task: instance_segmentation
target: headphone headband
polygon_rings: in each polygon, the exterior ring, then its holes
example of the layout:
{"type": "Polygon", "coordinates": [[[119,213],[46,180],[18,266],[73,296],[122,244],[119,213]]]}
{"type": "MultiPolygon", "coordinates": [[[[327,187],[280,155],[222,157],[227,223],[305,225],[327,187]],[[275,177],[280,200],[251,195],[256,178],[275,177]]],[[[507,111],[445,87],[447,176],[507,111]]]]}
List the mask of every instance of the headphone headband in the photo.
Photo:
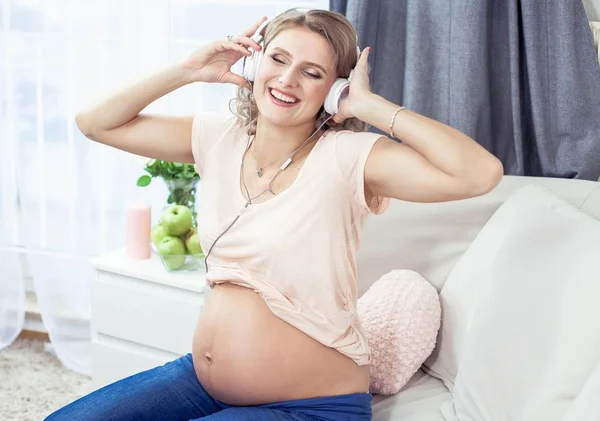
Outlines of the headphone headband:
{"type": "Polygon", "coordinates": [[[266,21],[261,24],[255,33],[252,38],[253,39],[257,42],[261,42],[264,41],[266,26],[267,28],[268,24],[273,20],[269,18],[266,21]]]}

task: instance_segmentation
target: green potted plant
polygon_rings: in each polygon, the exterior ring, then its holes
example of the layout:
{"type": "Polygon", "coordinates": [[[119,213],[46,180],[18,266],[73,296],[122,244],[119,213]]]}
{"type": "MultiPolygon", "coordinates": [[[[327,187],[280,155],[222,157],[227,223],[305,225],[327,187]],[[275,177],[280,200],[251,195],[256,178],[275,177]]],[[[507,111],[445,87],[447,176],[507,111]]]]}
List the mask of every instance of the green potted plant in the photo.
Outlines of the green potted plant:
{"type": "Polygon", "coordinates": [[[166,184],[169,191],[169,195],[167,199],[167,203],[187,206],[192,211],[193,217],[193,226],[197,227],[197,215],[195,205],[196,188],[200,178],[197,172],[194,164],[182,163],[151,159],[145,165],[144,170],[148,173],[139,177],[137,181],[137,186],[144,187],[149,185],[154,177],[161,177],[166,184]]]}

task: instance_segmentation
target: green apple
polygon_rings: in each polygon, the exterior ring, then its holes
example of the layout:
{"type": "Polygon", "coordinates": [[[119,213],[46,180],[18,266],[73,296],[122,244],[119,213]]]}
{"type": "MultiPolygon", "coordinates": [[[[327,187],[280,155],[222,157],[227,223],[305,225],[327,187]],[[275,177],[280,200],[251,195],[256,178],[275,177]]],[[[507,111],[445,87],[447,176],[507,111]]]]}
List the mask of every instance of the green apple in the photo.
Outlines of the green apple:
{"type": "Polygon", "coordinates": [[[184,265],[186,258],[186,251],[184,242],[180,238],[172,236],[166,236],[161,240],[157,246],[157,251],[162,257],[165,264],[169,270],[176,270],[180,268],[184,265]]]}
{"type": "Polygon", "coordinates": [[[183,205],[173,205],[164,211],[161,216],[161,223],[165,228],[167,232],[170,236],[180,236],[189,231],[192,226],[193,220],[192,211],[187,207],[183,205]]]}
{"type": "Polygon", "coordinates": [[[195,256],[204,254],[202,250],[197,232],[193,229],[188,232],[185,238],[185,245],[188,253],[195,256]]]}
{"type": "Polygon", "coordinates": [[[151,240],[155,247],[156,246],[157,246],[164,237],[168,236],[168,234],[164,226],[163,227],[160,223],[158,224],[157,224],[151,228],[151,240]]]}

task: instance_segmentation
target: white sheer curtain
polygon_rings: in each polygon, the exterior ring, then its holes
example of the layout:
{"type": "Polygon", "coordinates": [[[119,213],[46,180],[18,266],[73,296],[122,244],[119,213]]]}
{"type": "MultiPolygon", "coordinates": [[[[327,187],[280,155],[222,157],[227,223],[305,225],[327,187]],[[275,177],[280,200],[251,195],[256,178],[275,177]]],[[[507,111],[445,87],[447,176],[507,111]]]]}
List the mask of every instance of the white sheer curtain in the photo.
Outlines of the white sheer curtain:
{"type": "MultiPolygon", "coordinates": [[[[82,373],[91,373],[90,288],[93,271],[88,262],[89,257],[123,247],[124,210],[130,201],[147,201],[158,209],[166,201],[166,188],[157,179],[147,188],[136,187],[135,182],[142,173],[143,163],[129,154],[87,140],[77,129],[73,117],[81,107],[119,87],[167,64],[182,59],[201,44],[236,33],[263,15],[272,16],[290,7],[328,7],[328,0],[278,1],[107,0],[96,2],[69,0],[0,0],[0,349],[11,344],[23,328],[25,295],[23,267],[29,268],[43,321],[57,355],[67,367],[82,373]]],[[[224,110],[235,91],[233,86],[196,84],[185,87],[150,106],[148,111],[175,114],[192,114],[199,110],[224,110]]]]}

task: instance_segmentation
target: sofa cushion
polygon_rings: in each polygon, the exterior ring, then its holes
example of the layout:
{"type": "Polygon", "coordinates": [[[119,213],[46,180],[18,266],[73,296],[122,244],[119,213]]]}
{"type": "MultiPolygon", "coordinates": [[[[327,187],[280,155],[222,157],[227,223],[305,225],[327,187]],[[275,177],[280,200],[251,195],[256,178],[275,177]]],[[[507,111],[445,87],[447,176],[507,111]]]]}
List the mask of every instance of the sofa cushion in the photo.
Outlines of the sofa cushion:
{"type": "Polygon", "coordinates": [[[358,301],[357,311],[367,338],[372,356],[370,367],[371,381],[370,393],[388,395],[398,393],[416,372],[433,350],[440,325],[441,310],[438,293],[434,287],[418,273],[408,270],[394,270],[378,279],[358,301]]]}
{"type": "Polygon", "coordinates": [[[431,375],[442,380],[452,392],[463,350],[463,346],[466,335],[472,323],[473,313],[480,286],[490,276],[489,269],[512,224],[520,218],[520,207],[505,203],[496,210],[483,227],[449,274],[448,278],[440,292],[440,296],[442,308],[442,321],[436,348],[424,365],[425,371],[431,375]]]}
{"type": "Polygon", "coordinates": [[[367,218],[361,237],[361,242],[357,258],[358,282],[358,296],[362,295],[376,279],[387,272],[399,268],[414,270],[419,273],[440,291],[451,272],[483,227],[506,199],[523,186],[534,183],[548,189],[554,194],[594,216],[600,219],[600,192],[599,183],[587,180],[542,177],[504,176],[500,184],[490,192],[484,195],[462,200],[437,203],[419,203],[396,200],[391,201],[389,209],[381,215],[367,218]]]}
{"type": "Polygon", "coordinates": [[[459,363],[453,394],[453,409],[458,420],[505,421],[561,421],[600,359],[600,307],[597,300],[600,295],[600,222],[541,188],[532,185],[521,189],[506,201],[477,237],[446,284],[447,292],[442,291],[444,318],[450,317],[442,336],[446,338],[458,333],[451,341],[441,344],[441,355],[446,351],[445,345],[452,344],[444,362],[459,363]]]}

